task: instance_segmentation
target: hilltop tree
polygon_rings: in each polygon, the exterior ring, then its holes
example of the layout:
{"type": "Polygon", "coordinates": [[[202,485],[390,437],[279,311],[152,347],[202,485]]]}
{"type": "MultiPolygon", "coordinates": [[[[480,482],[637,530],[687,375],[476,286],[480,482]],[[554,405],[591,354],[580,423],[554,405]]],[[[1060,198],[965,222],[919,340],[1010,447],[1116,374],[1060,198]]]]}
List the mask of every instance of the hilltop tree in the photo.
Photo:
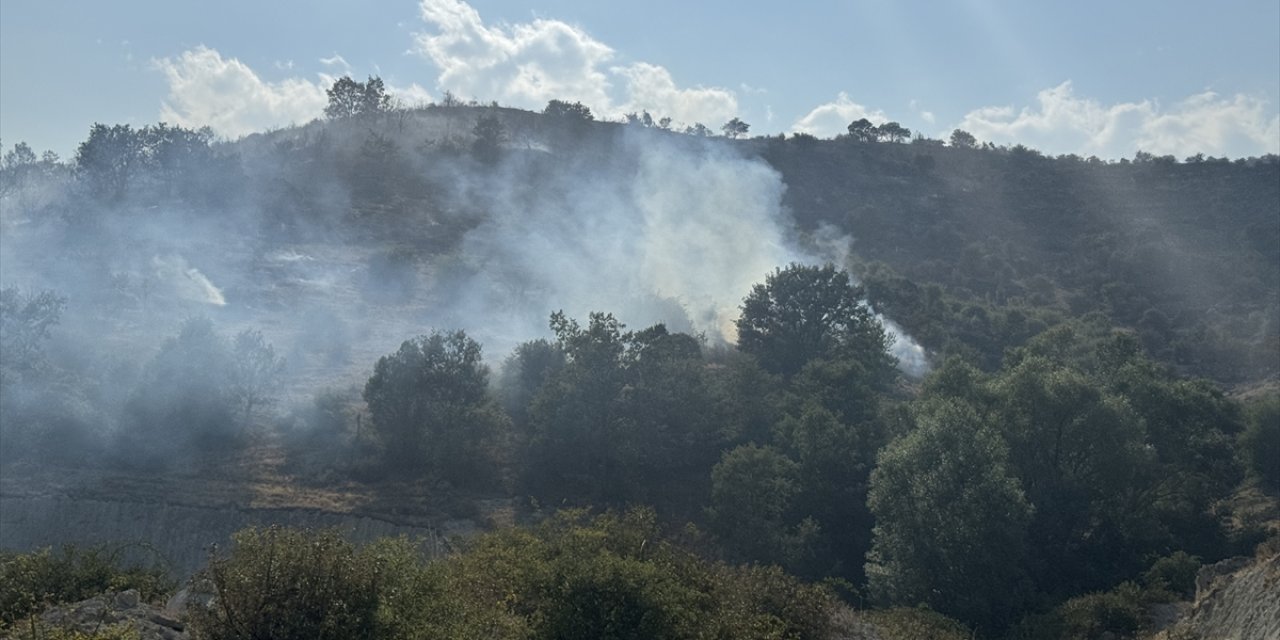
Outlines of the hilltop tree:
{"type": "Polygon", "coordinates": [[[950,146],[957,148],[973,148],[977,146],[977,140],[973,135],[966,131],[960,129],[956,129],[951,133],[949,141],[950,146]]]}
{"type": "Polygon", "coordinates": [[[883,140],[890,142],[900,143],[909,139],[911,135],[910,129],[903,127],[897,122],[888,122],[876,128],[875,132],[877,137],[883,140]]]}
{"type": "Polygon", "coordinates": [[[749,131],[750,125],[743,121],[738,117],[734,117],[722,126],[722,130],[725,136],[735,139],[746,135],[749,131]]]}
{"type": "Polygon", "coordinates": [[[96,123],[91,128],[89,138],[78,146],[75,161],[75,171],[78,178],[85,184],[93,195],[105,199],[116,200],[124,196],[132,175],[142,163],[142,138],[128,125],[116,125],[112,126],[96,123]]]}
{"type": "Polygon", "coordinates": [[[849,124],[847,130],[850,137],[856,141],[863,142],[872,142],[876,140],[876,126],[866,118],[862,118],[849,124]]]}
{"type": "Polygon", "coordinates": [[[570,103],[566,101],[558,100],[553,99],[549,101],[543,111],[544,115],[554,118],[572,120],[584,122],[590,122],[595,119],[589,108],[580,102],[576,102],[570,103]]]}
{"type": "Polygon", "coordinates": [[[701,123],[693,123],[695,124],[685,127],[684,134],[700,137],[706,137],[712,135],[712,131],[707,127],[701,123]]]}
{"type": "Polygon", "coordinates": [[[391,98],[386,92],[384,83],[379,76],[372,76],[362,83],[354,80],[348,76],[337,79],[327,91],[328,103],[324,111],[325,116],[331,119],[337,119],[381,113],[391,109],[391,98]]]}

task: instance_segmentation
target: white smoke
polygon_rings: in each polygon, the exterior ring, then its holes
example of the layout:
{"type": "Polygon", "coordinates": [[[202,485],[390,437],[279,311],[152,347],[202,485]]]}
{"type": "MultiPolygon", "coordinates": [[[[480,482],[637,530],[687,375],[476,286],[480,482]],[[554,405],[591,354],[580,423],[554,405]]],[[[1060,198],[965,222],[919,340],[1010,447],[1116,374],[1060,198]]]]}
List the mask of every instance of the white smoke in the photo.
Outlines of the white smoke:
{"type": "Polygon", "coordinates": [[[205,303],[220,307],[227,305],[222,291],[209,280],[201,271],[189,265],[186,259],[179,255],[174,254],[163,256],[153,256],[152,265],[156,278],[170,288],[175,295],[183,299],[205,303]]]}

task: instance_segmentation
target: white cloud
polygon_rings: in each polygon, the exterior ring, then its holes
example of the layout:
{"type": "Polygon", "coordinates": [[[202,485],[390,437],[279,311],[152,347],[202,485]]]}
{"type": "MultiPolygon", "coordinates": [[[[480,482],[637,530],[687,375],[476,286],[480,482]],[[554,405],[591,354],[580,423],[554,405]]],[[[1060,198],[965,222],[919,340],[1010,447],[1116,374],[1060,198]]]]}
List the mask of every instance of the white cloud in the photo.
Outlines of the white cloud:
{"type": "Polygon", "coordinates": [[[423,87],[416,83],[412,83],[406,86],[387,85],[387,92],[398,102],[400,106],[412,108],[413,107],[424,106],[434,101],[432,95],[423,87]]]}
{"type": "Polygon", "coordinates": [[[833,137],[847,132],[847,127],[851,122],[864,118],[875,124],[881,124],[888,121],[888,117],[880,110],[873,110],[852,101],[845,92],[840,92],[835,101],[819,105],[794,123],[791,128],[791,133],[804,133],[820,137],[833,137]]]}
{"type": "Polygon", "coordinates": [[[615,67],[610,70],[626,80],[628,103],[619,107],[626,112],[648,111],[657,117],[668,116],[678,123],[689,124],[700,122],[715,127],[737,115],[738,105],[733,93],[723,89],[698,87],[687,89],[678,88],[670,74],[665,68],[647,63],[639,63],[624,67],[615,67]]]}
{"type": "Polygon", "coordinates": [[[168,95],[161,108],[161,119],[187,127],[209,126],[221,135],[233,138],[269,128],[308,121],[320,115],[327,101],[324,84],[291,77],[276,83],[264,81],[250,68],[235,58],[224,58],[215,50],[200,45],[176,57],[156,60],[154,65],[165,74],[169,87],[168,95]]]}
{"type": "Polygon", "coordinates": [[[421,16],[432,32],[415,34],[415,51],[433,63],[441,71],[436,86],[465,98],[497,101],[519,107],[540,109],[551,99],[583,102],[601,117],[615,118],[630,111],[647,110],[656,117],[668,116],[678,121],[718,123],[735,115],[738,105],[733,91],[717,88],[679,88],[666,68],[641,62],[620,66],[609,66],[616,52],[578,27],[556,20],[537,18],[530,22],[511,25],[487,25],[475,9],[462,0],[422,0],[421,16]],[[614,96],[618,86],[622,86],[622,99],[614,96]]]}
{"type": "Polygon", "coordinates": [[[1180,157],[1201,152],[1211,155],[1247,156],[1280,151],[1280,115],[1268,115],[1265,100],[1241,94],[1227,99],[1209,91],[1189,97],[1166,109],[1151,100],[1104,105],[1095,100],[1074,96],[1071,81],[1037,93],[1036,107],[985,107],[969,112],[957,126],[973,134],[980,140],[1001,143],[1019,143],[1051,153],[1073,153],[1106,157],[1128,157],[1141,150],[1160,155],[1171,154],[1180,157]]]}
{"type": "Polygon", "coordinates": [[[914,113],[922,120],[928,124],[933,125],[936,121],[935,113],[921,108],[918,101],[914,99],[909,101],[909,108],[914,113]]]}
{"type": "Polygon", "coordinates": [[[341,69],[341,73],[346,74],[350,74],[351,67],[347,61],[339,54],[335,53],[334,55],[328,58],[320,58],[319,62],[328,67],[336,67],[341,69]]]}

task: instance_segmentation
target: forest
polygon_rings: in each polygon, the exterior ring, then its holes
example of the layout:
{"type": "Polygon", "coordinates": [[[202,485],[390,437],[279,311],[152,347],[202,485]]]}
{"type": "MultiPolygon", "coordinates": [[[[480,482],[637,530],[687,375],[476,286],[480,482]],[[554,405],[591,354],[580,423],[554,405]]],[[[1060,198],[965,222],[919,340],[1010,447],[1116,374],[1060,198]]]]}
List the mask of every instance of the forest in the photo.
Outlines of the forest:
{"type": "MultiPolygon", "coordinates": [[[[109,477],[211,476],[270,456],[295,492],[413,487],[450,511],[499,497],[517,505],[517,523],[472,535],[443,557],[425,558],[407,539],[355,544],[334,531],[245,529],[186,585],[214,603],[189,609],[186,627],[196,638],[1056,638],[1135,637],[1152,631],[1151,608],[1193,597],[1197,569],[1229,557],[1280,554],[1280,158],[1049,157],[1027,147],[994,147],[959,129],[945,141],[861,120],[833,140],[803,135],[750,138],[745,121],[675,131],[655,113],[599,122],[584,105],[553,100],[539,113],[454,99],[412,110],[391,105],[379,78],[335,82],[323,120],[231,141],[174,125],[94,125],[71,160],[15,143],[0,166],[0,476],[12,478],[77,467],[109,477]]],[[[156,568],[114,566],[99,550],[71,549],[0,553],[0,632],[46,638],[33,620],[44,607],[130,586],[158,599],[182,586],[156,568]]]]}

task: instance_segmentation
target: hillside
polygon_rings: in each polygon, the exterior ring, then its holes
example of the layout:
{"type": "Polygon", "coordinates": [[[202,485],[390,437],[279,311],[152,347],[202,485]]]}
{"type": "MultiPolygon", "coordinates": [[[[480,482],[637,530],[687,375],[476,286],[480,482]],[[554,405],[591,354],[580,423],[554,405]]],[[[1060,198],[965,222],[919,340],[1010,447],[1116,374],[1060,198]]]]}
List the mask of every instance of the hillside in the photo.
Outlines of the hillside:
{"type": "Polygon", "coordinates": [[[1140,607],[1173,601],[1197,566],[1247,554],[1277,532],[1273,517],[1280,443],[1280,159],[1048,158],[1030,149],[800,137],[731,139],[591,119],[581,111],[539,113],[473,105],[380,111],[222,141],[181,127],[96,125],[72,162],[7,163],[0,174],[0,347],[0,528],[7,548],[144,538],[186,576],[201,564],[203,548],[251,525],[336,526],[361,541],[399,533],[422,537],[441,563],[425,570],[436,581],[456,569],[476,608],[520,628],[547,623],[537,607],[560,607],[543,578],[553,569],[675,607],[672,625],[733,622],[678,613],[695,600],[703,614],[768,604],[704,600],[730,579],[770,589],[794,579],[743,567],[771,564],[818,586],[805,606],[832,596],[857,609],[849,628],[891,620],[982,637],[1040,637],[1070,625],[1132,635],[1146,626],[1140,607]],[[489,602],[504,577],[468,564],[473,543],[505,560],[524,557],[503,545],[547,545],[546,565],[513,564],[529,601],[489,602]],[[624,512],[645,521],[639,548],[628,531],[597,566],[565,566],[557,545],[615,544],[593,532],[624,512]],[[669,576],[645,554],[650,536],[694,571],[669,576]]]}

